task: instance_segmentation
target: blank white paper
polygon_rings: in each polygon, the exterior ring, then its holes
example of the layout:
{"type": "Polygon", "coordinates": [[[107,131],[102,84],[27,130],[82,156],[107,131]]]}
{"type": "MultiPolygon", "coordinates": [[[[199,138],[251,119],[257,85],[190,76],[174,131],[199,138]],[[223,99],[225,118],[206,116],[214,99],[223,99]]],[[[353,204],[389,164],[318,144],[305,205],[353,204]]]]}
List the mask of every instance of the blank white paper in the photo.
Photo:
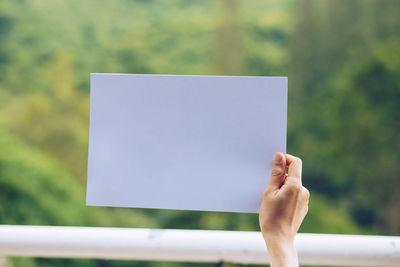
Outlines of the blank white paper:
{"type": "Polygon", "coordinates": [[[87,191],[87,205],[103,206],[196,210],[257,213],[259,209],[263,191],[267,186],[275,152],[286,152],[287,94],[287,77],[252,77],[117,74],[91,74],[90,111],[90,126],[87,191]]]}

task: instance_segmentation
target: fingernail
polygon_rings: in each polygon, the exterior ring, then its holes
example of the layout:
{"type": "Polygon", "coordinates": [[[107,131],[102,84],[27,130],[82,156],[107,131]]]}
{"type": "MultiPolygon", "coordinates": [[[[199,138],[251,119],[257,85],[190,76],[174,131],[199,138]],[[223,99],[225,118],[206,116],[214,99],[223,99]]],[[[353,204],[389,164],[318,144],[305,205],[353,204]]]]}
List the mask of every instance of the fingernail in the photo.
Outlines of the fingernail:
{"type": "Polygon", "coordinates": [[[276,152],[275,161],[278,163],[282,162],[283,159],[281,154],[279,151],[277,154],[276,152]]]}

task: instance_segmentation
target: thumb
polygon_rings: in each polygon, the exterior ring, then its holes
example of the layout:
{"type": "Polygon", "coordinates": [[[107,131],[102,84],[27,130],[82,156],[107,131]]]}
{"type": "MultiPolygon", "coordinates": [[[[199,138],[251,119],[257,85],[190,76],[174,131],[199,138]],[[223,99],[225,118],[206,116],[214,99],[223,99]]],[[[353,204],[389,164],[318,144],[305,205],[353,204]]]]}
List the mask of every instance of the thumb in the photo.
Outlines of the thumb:
{"type": "Polygon", "coordinates": [[[285,178],[286,168],[286,160],[284,154],[280,152],[278,152],[275,156],[269,184],[270,187],[279,188],[280,188],[285,178]]]}

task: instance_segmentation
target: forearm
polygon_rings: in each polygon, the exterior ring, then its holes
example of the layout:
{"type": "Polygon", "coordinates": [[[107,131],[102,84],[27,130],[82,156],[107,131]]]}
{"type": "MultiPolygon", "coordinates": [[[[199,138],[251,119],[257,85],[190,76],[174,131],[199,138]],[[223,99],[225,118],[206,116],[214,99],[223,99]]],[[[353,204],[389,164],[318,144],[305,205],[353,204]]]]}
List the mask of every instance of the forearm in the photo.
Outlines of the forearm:
{"type": "Polygon", "coordinates": [[[268,253],[270,261],[270,266],[273,267],[299,267],[297,252],[296,250],[293,242],[283,242],[275,240],[270,240],[267,242],[268,253]]]}

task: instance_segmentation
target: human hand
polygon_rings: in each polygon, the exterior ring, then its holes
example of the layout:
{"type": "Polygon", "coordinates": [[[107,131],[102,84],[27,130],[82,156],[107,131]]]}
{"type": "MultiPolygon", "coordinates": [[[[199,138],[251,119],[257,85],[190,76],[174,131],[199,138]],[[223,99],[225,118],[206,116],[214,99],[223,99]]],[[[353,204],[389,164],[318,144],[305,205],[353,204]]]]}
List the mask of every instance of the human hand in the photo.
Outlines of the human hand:
{"type": "Polygon", "coordinates": [[[266,242],[270,258],[271,266],[298,266],[298,259],[296,250],[294,246],[294,238],[308,210],[309,192],[302,184],[301,180],[302,164],[300,159],[290,155],[284,155],[281,153],[277,153],[274,160],[274,164],[269,184],[264,192],[259,214],[260,226],[264,240],[266,242]],[[288,169],[288,173],[286,175],[286,169],[288,169]]]}

